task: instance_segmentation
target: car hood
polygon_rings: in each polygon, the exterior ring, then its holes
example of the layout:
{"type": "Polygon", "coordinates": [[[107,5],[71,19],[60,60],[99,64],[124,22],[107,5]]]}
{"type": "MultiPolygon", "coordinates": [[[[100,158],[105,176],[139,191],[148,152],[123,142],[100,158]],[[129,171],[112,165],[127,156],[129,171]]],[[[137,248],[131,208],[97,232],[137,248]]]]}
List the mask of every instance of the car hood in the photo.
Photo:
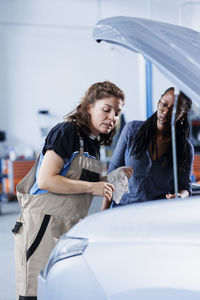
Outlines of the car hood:
{"type": "Polygon", "coordinates": [[[145,19],[130,17],[120,17],[107,18],[98,22],[95,27],[93,33],[93,37],[98,41],[104,41],[122,46],[131,50],[142,54],[146,59],[150,61],[169,79],[181,90],[189,97],[198,104],[200,104],[200,86],[199,82],[200,78],[200,33],[188,28],[156,21],[145,19]]]}
{"type": "Polygon", "coordinates": [[[118,242],[135,240],[134,241],[164,240],[165,241],[170,240],[186,242],[187,241],[191,241],[191,243],[200,243],[200,197],[193,196],[192,198],[184,199],[161,200],[151,201],[111,209],[97,213],[87,217],[74,226],[72,228],[66,235],[70,236],[90,239],[91,242],[118,242]]]}

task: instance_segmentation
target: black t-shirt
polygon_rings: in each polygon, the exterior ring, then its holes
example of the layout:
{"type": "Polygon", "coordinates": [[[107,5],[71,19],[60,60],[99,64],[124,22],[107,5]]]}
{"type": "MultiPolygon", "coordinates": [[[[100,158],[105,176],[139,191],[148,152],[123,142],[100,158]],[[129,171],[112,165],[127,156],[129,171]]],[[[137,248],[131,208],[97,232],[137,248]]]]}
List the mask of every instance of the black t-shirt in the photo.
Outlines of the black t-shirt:
{"type": "MultiPolygon", "coordinates": [[[[42,151],[43,155],[44,155],[47,150],[52,150],[60,156],[64,161],[68,161],[73,153],[76,151],[79,151],[80,146],[79,137],[77,133],[77,130],[74,124],[70,122],[62,122],[53,127],[47,136],[45,142],[45,144],[42,151]]],[[[99,152],[99,148],[100,146],[98,141],[97,138],[93,139],[91,138],[79,128],[78,130],[79,130],[80,135],[83,139],[84,143],[84,152],[88,152],[92,156],[96,157],[97,152],[99,152]]]]}

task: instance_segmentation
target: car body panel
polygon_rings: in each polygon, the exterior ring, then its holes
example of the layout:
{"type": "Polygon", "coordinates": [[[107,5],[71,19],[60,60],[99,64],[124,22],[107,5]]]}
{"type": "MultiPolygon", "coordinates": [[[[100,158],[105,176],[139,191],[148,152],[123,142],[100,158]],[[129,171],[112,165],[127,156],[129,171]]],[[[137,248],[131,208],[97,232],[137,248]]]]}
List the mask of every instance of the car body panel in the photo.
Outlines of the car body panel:
{"type": "Polygon", "coordinates": [[[96,25],[93,32],[94,39],[98,41],[104,41],[122,46],[131,50],[142,54],[145,58],[153,63],[169,79],[181,90],[194,101],[200,104],[200,86],[199,82],[200,74],[200,33],[191,29],[171,24],[145,19],[130,17],[119,16],[100,20],[96,25]]]}
{"type": "MultiPolygon", "coordinates": [[[[95,275],[101,286],[103,286],[108,299],[121,295],[121,300],[124,293],[134,294],[140,290],[146,291],[144,290],[157,289],[164,291],[178,289],[179,291],[184,290],[188,291],[199,292],[200,297],[200,281],[199,277],[200,273],[199,266],[200,268],[199,253],[200,248],[190,244],[172,244],[163,242],[159,243],[155,242],[144,242],[134,243],[129,241],[122,243],[111,243],[94,245],[90,244],[83,255],[87,262],[89,267],[95,275]]],[[[163,294],[162,299],[166,299],[163,294]]]]}
{"type": "Polygon", "coordinates": [[[77,256],[73,257],[70,257],[70,259],[64,259],[57,262],[51,269],[46,280],[42,277],[41,273],[39,276],[38,283],[38,299],[45,300],[64,300],[68,299],[73,300],[83,299],[92,300],[102,300],[106,299],[105,293],[103,289],[95,277],[94,273],[90,269],[82,256],[77,256]]]}
{"type": "Polygon", "coordinates": [[[102,211],[98,213],[86,218],[76,225],[72,227],[68,233],[69,236],[86,238],[92,241],[111,241],[123,242],[128,239],[137,242],[145,240],[156,240],[160,241],[162,240],[171,242],[176,241],[184,242],[185,240],[189,243],[200,243],[200,196],[193,196],[187,199],[181,199],[159,200],[133,204],[110,210],[106,210],[102,215],[102,211]]]}
{"type": "Polygon", "coordinates": [[[162,299],[169,299],[163,294],[167,291],[173,293],[177,289],[175,296],[170,299],[177,299],[177,294],[182,298],[185,290],[189,300],[192,295],[195,297],[200,296],[200,197],[192,197],[187,199],[160,200],[140,203],[118,208],[101,213],[96,214],[87,218],[72,228],[68,233],[68,235],[85,237],[89,239],[90,243],[83,254],[90,268],[93,272],[110,299],[122,296],[115,299],[123,299],[125,290],[131,298],[138,293],[139,300],[142,295],[146,295],[145,290],[151,290],[151,294],[157,296],[162,294],[162,299]]]}
{"type": "Polygon", "coordinates": [[[159,200],[139,203],[102,212],[89,216],[73,227],[66,235],[88,239],[88,245],[82,255],[61,260],[53,265],[45,281],[40,274],[38,290],[38,299],[47,300],[50,294],[60,298],[63,294],[70,299],[92,299],[90,298],[82,298],[83,293],[95,295],[95,299],[111,299],[115,300],[134,299],[142,300],[146,298],[146,294],[151,295],[151,299],[175,300],[180,299],[195,300],[200,298],[200,197],[196,196],[187,199],[159,200]]]}

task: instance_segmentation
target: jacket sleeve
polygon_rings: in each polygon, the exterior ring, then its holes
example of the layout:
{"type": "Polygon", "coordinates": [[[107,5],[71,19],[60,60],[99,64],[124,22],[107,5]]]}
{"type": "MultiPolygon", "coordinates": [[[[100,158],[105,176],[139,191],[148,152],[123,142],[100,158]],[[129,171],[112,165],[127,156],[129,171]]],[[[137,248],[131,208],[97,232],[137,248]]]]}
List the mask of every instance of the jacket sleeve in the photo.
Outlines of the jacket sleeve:
{"type": "Polygon", "coordinates": [[[45,144],[42,151],[43,155],[44,155],[47,150],[52,150],[65,160],[65,159],[69,159],[74,151],[74,145],[77,138],[77,136],[75,128],[73,124],[68,122],[62,122],[53,127],[47,136],[45,142],[45,144]]]}
{"type": "Polygon", "coordinates": [[[188,190],[188,191],[191,196],[192,190],[192,185],[191,178],[193,166],[194,153],[194,149],[192,144],[189,140],[188,143],[188,156],[186,164],[186,168],[185,172],[181,172],[179,175],[178,181],[179,186],[179,190],[188,190]]]}
{"type": "Polygon", "coordinates": [[[130,131],[130,127],[132,122],[128,122],[124,127],[121,133],[117,143],[113,154],[109,165],[108,173],[116,169],[117,168],[125,165],[125,152],[127,148],[129,137],[130,131]]]}

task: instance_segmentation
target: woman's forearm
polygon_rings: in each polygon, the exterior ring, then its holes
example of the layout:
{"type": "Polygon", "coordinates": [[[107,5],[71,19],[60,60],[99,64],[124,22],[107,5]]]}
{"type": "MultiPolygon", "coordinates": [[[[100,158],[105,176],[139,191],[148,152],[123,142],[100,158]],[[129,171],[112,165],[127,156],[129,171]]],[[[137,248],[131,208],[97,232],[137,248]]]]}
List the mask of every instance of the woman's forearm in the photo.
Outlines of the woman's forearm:
{"type": "Polygon", "coordinates": [[[62,168],[64,163],[63,159],[52,150],[47,150],[44,156],[39,172],[37,180],[38,186],[41,190],[42,189],[46,190],[50,192],[62,194],[81,194],[88,193],[93,195],[104,196],[108,197],[110,200],[112,197],[112,191],[114,190],[114,186],[112,184],[105,182],[91,182],[79,180],[74,180],[60,175],[60,171],[62,168]]]}
{"type": "Polygon", "coordinates": [[[101,210],[105,210],[110,208],[111,202],[112,201],[110,201],[105,197],[103,197],[102,202],[101,210]]]}
{"type": "Polygon", "coordinates": [[[38,185],[40,189],[44,189],[50,192],[61,194],[81,194],[88,193],[92,195],[103,196],[104,196],[111,200],[112,198],[112,194],[114,190],[114,186],[111,184],[107,182],[91,182],[79,180],[76,180],[70,179],[60,175],[53,175],[55,176],[50,176],[45,178],[44,180],[39,183],[38,184],[38,185]]]}
{"type": "Polygon", "coordinates": [[[87,181],[76,180],[70,179],[60,175],[55,175],[47,177],[38,180],[38,188],[46,190],[50,192],[62,194],[71,194],[88,193],[92,194],[92,183],[87,181]]]}

